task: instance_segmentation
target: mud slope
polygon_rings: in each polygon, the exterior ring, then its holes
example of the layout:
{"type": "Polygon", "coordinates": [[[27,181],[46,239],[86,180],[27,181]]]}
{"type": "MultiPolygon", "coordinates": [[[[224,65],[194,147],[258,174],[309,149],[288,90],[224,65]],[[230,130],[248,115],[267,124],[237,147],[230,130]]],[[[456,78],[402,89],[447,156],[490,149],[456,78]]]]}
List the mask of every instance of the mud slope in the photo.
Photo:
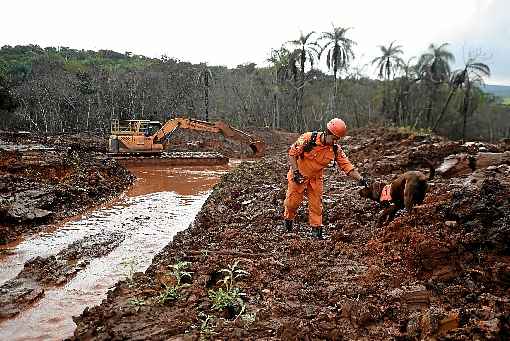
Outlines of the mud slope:
{"type": "MultiPolygon", "coordinates": [[[[38,230],[48,223],[57,222],[63,218],[71,216],[118,194],[127,188],[134,178],[127,170],[103,154],[79,147],[75,147],[71,144],[60,145],[57,138],[50,144],[42,145],[26,139],[21,139],[18,135],[5,133],[0,135],[0,244],[7,243],[25,233],[31,233],[38,230]]],[[[88,141],[84,139],[80,142],[82,146],[87,146],[88,141]]]]}
{"type": "MultiPolygon", "coordinates": [[[[437,338],[441,340],[487,338],[503,340],[509,338],[510,286],[510,166],[504,165],[478,171],[468,177],[448,179],[435,178],[423,204],[412,213],[401,212],[391,224],[379,229],[373,226],[380,209],[373,203],[359,197],[354,182],[331,170],[326,171],[324,199],[326,239],[318,240],[311,238],[304,208],[298,214],[296,232],[284,234],[281,219],[286,182],[286,154],[283,150],[254,163],[244,163],[221,179],[191,227],[174,238],[173,242],[158,254],[147,271],[136,276],[133,282],[119,282],[100,306],[87,309],[74,320],[77,324],[74,339],[144,339],[157,340],[180,339],[258,339],[275,340],[314,339],[368,339],[372,340],[437,338]]],[[[475,153],[481,150],[503,151],[507,146],[480,144],[462,145],[436,137],[415,135],[395,130],[374,129],[361,131],[344,142],[350,157],[359,168],[372,176],[389,180],[404,169],[419,168],[423,156],[438,163],[447,155],[462,152],[475,153]]]]}

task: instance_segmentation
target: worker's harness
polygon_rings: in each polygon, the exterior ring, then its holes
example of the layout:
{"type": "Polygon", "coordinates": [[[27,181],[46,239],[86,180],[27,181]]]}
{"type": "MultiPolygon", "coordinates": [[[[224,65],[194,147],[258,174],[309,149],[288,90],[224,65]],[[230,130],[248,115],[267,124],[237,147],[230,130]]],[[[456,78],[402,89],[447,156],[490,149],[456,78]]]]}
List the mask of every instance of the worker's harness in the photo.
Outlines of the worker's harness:
{"type": "MultiPolygon", "coordinates": [[[[302,160],[304,157],[304,153],[307,152],[307,153],[312,152],[313,148],[317,146],[316,140],[318,135],[318,131],[313,131],[310,139],[305,145],[303,148],[303,152],[299,155],[302,160]]],[[[338,154],[338,150],[339,146],[337,144],[333,144],[334,158],[334,162],[333,167],[334,165],[335,167],[338,154]]]]}

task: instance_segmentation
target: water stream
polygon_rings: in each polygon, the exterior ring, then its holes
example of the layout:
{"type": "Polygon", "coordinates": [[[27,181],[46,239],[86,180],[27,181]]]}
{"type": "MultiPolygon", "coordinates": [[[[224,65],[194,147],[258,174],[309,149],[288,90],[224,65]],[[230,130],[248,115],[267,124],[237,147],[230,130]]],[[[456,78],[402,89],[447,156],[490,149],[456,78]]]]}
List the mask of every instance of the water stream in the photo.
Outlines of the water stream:
{"type": "Polygon", "coordinates": [[[24,262],[36,256],[48,256],[57,253],[73,242],[91,234],[117,232],[123,233],[126,237],[119,247],[106,256],[92,260],[87,268],[62,287],[47,289],[43,298],[31,307],[14,318],[0,323],[0,340],[61,340],[72,335],[75,327],[72,317],[80,314],[85,307],[99,304],[104,299],[109,288],[133,271],[144,271],[150,264],[155,254],[171,241],[176,233],[188,227],[202,206],[219,177],[229,169],[225,166],[193,167],[178,167],[166,168],[136,164],[127,164],[127,166],[138,178],[134,186],[121,197],[80,217],[76,217],[59,226],[49,226],[46,231],[12,245],[7,255],[0,258],[0,284],[16,276],[23,267],[24,262]]]}

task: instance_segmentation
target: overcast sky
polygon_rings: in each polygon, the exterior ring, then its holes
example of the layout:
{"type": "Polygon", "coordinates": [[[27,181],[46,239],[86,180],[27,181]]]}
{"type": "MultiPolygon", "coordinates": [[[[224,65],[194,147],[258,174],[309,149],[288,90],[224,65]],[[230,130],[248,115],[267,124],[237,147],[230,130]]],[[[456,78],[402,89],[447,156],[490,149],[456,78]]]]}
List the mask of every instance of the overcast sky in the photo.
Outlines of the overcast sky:
{"type": "Polygon", "coordinates": [[[394,40],[403,47],[406,59],[423,53],[430,43],[440,44],[448,42],[457,59],[456,65],[460,66],[472,50],[481,49],[487,56],[482,60],[491,67],[492,76],[486,83],[510,85],[510,0],[349,0],[324,1],[276,0],[243,1],[239,0],[184,0],[178,1],[164,0],[88,0],[84,1],[62,0],[5,0],[1,2],[0,45],[37,44],[41,46],[65,46],[77,49],[128,51],[152,57],[167,56],[195,63],[201,62],[232,67],[251,61],[264,66],[272,48],[277,48],[287,41],[299,38],[300,32],[321,32],[331,30],[332,25],[352,28],[347,35],[358,43],[355,49],[357,58],[353,64],[362,68],[367,75],[374,76],[374,68],[367,63],[379,54],[378,45],[387,45],[394,40]]]}

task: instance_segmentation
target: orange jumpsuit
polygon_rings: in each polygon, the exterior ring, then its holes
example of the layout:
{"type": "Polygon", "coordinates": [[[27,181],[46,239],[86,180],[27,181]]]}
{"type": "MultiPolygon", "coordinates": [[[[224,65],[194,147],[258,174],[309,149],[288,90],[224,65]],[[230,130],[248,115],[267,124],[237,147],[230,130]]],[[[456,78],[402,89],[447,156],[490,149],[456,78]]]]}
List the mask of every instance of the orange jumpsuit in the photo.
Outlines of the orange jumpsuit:
{"type": "MultiPolygon", "coordinates": [[[[303,158],[301,158],[304,148],[313,135],[310,131],[301,135],[295,143],[290,148],[288,154],[297,158],[298,169],[305,179],[304,183],[300,184],[293,181],[293,174],[291,168],[287,175],[288,187],[284,204],[285,209],[284,214],[284,218],[288,220],[293,220],[296,214],[297,210],[303,199],[305,190],[306,189],[309,204],[308,208],[309,212],[309,222],[313,229],[322,226],[322,204],[323,182],[323,169],[327,167],[335,158],[333,146],[323,145],[320,140],[323,133],[317,133],[316,146],[309,152],[304,152],[303,158]]],[[[339,168],[347,174],[354,168],[339,145],[338,148],[336,162],[339,168]]]]}

